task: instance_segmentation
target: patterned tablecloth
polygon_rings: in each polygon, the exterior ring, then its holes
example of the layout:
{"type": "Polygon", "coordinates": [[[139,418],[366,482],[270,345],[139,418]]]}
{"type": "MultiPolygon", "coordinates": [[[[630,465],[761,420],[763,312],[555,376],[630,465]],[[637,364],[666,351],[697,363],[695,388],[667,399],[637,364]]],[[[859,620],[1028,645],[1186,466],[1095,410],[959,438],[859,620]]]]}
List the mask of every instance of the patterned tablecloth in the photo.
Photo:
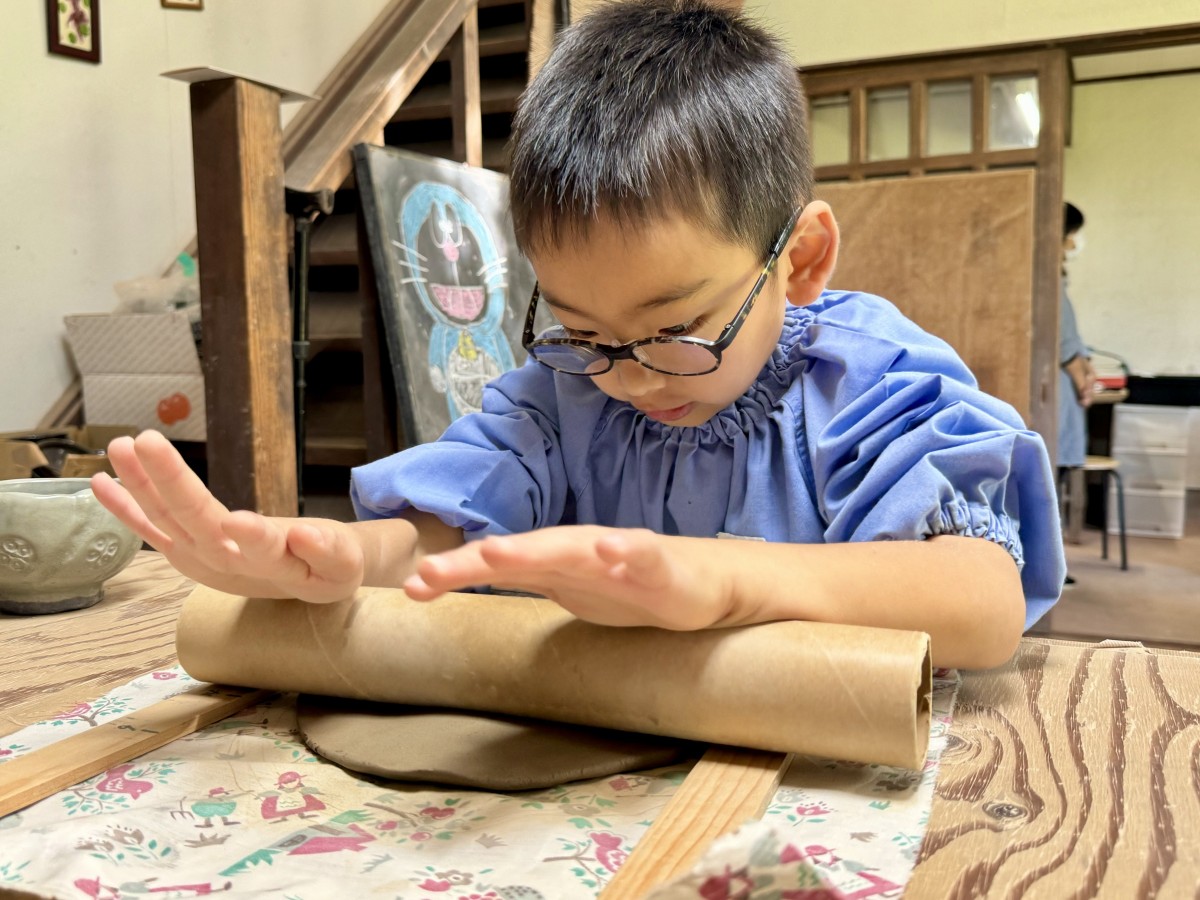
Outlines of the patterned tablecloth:
{"type": "MultiPolygon", "coordinates": [[[[0,821],[0,885],[60,898],[185,898],[217,893],[305,900],[375,896],[407,900],[591,900],[602,890],[686,776],[688,764],[511,795],[401,784],[355,775],[317,758],[296,738],[294,701],[285,695],[88,780],[0,821]]],[[[692,873],[653,893],[663,900],[822,900],[899,897],[915,863],[933,799],[933,788],[959,681],[954,672],[935,673],[931,748],[923,771],[797,759],[764,817],[716,843],[692,873]]],[[[181,669],[154,672],[107,694],[0,740],[0,763],[197,685],[181,669]]]]}

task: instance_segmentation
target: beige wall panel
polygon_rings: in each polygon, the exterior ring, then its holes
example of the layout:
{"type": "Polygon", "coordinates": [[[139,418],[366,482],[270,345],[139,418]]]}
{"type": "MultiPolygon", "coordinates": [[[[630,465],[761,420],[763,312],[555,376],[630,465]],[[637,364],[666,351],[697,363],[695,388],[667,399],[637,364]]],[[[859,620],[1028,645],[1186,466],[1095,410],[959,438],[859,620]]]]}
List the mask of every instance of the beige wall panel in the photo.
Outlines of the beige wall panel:
{"type": "Polygon", "coordinates": [[[842,241],[838,267],[830,287],[865,291],[885,296],[922,327],[949,342],[972,369],[984,390],[1012,404],[1025,418],[1029,417],[1035,176],[1032,170],[1008,171],[818,185],[817,196],[831,203],[841,228],[842,241]]]}

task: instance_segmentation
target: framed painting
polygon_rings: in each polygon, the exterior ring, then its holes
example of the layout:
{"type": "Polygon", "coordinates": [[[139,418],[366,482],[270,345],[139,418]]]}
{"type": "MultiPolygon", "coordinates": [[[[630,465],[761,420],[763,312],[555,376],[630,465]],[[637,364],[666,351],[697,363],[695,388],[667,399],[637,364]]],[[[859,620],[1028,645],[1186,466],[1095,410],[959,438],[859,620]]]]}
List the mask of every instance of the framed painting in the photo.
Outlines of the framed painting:
{"type": "Polygon", "coordinates": [[[46,0],[47,13],[48,49],[50,53],[68,56],[96,63],[100,63],[100,31],[99,0],[46,0]]]}
{"type": "Polygon", "coordinates": [[[356,179],[373,263],[399,409],[398,418],[410,443],[434,441],[456,417],[481,409],[483,385],[527,359],[520,339],[534,283],[533,269],[517,249],[509,211],[507,176],[487,170],[394,148],[360,144],[354,150],[356,179]]]}

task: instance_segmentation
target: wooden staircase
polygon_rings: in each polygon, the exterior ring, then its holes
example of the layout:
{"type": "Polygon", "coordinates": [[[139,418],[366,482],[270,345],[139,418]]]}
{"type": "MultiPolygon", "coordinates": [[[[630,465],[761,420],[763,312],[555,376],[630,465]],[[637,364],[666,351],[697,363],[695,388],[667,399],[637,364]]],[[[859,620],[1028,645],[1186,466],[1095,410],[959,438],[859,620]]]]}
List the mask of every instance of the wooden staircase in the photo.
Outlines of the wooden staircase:
{"type": "MultiPolygon", "coordinates": [[[[215,190],[223,197],[202,219],[198,202],[198,231],[220,250],[218,264],[201,262],[202,284],[218,270],[212,296],[224,298],[210,317],[206,301],[205,342],[212,358],[250,358],[253,386],[222,374],[209,407],[209,443],[180,446],[190,463],[207,475],[210,487],[228,505],[279,515],[295,514],[296,471],[284,464],[292,427],[279,400],[286,386],[262,377],[262,371],[282,371],[285,346],[291,346],[280,311],[289,300],[272,286],[282,264],[271,222],[278,208],[256,182],[240,181],[230,194],[228,161],[270,180],[272,154],[284,158],[283,186],[301,192],[334,191],[334,212],[316,223],[310,245],[310,292],[306,467],[324,471],[321,482],[346,485],[346,468],[383,456],[403,443],[397,424],[366,237],[360,234],[350,149],[360,142],[387,144],[504,171],[513,112],[527,79],[531,45],[545,53],[563,0],[392,0],[314,93],[320,98],[297,113],[281,136],[262,140],[274,115],[248,119],[234,115],[198,131],[196,85],[192,88],[194,154],[197,134],[213,137],[221,161],[197,172],[197,193],[215,190]],[[230,233],[225,213],[251,208],[259,218],[250,230],[230,233]],[[265,278],[249,291],[242,266],[265,278]],[[250,158],[242,141],[257,140],[250,158]]],[[[39,422],[39,429],[80,423],[83,392],[78,378],[39,422]]],[[[186,247],[194,254],[202,240],[186,247]]]]}
{"type": "MultiPolygon", "coordinates": [[[[317,221],[310,244],[310,354],[305,376],[308,383],[306,463],[315,467],[351,467],[392,449],[397,443],[384,437],[368,442],[368,417],[364,408],[363,306],[371,302],[373,285],[364,283],[357,226],[358,199],[351,171],[338,184],[333,214],[317,221]]],[[[527,0],[479,0],[478,11],[479,104],[482,122],[482,165],[503,172],[507,164],[507,144],[517,100],[527,80],[531,11],[527,0]]],[[[381,126],[378,142],[444,158],[466,161],[463,148],[455,147],[451,46],[440,52],[400,107],[381,126]]],[[[290,186],[300,180],[296,162],[289,162],[287,180],[290,186]]],[[[386,377],[386,359],[373,375],[386,377]]]]}

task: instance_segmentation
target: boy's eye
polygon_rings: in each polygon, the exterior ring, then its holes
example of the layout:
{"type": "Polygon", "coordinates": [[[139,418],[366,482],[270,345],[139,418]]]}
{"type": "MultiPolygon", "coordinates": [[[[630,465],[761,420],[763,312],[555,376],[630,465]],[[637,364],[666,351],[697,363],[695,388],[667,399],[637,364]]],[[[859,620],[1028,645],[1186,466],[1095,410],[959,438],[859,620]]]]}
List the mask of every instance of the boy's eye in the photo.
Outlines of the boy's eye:
{"type": "Polygon", "coordinates": [[[597,332],[591,331],[579,330],[570,328],[563,326],[564,330],[569,338],[583,340],[593,340],[597,337],[597,332]]]}
{"type": "Polygon", "coordinates": [[[663,336],[671,336],[675,337],[688,335],[698,330],[703,323],[703,319],[701,316],[686,323],[659,330],[663,336]]]}

